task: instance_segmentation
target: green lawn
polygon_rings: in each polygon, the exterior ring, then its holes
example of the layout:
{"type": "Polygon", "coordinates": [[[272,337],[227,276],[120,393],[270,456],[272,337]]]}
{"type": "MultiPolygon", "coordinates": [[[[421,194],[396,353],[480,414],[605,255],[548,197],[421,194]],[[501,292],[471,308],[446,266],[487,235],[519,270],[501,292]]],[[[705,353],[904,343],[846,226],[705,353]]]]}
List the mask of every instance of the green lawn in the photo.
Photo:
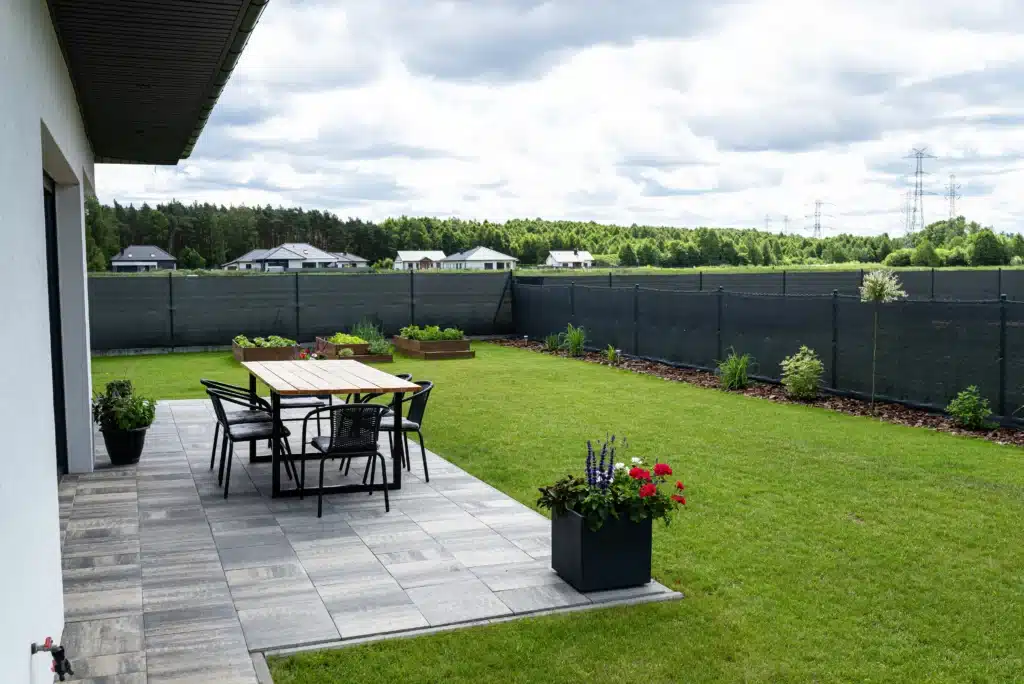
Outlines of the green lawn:
{"type": "MultiPolygon", "coordinates": [[[[635,454],[670,462],[687,484],[688,505],[669,528],[655,527],[655,578],[687,594],[683,601],[539,618],[271,660],[276,684],[346,681],[385,682],[733,682],[1019,682],[1024,672],[1024,464],[1019,449],[797,406],[776,404],[523,351],[479,343],[475,360],[430,362],[400,360],[389,369],[436,381],[426,425],[427,446],[532,507],[537,486],[583,465],[585,440],[610,432],[628,436],[635,454]]],[[[97,382],[127,375],[143,391],[161,398],[199,396],[198,376],[244,380],[226,353],[93,359],[97,382]]]]}

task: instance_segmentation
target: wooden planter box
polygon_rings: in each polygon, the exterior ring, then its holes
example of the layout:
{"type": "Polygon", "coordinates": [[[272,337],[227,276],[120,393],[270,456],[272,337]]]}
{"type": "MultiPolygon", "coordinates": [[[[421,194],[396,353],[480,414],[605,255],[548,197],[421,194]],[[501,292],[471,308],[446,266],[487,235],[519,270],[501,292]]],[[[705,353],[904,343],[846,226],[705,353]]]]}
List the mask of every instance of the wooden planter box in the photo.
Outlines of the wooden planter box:
{"type": "MultiPolygon", "coordinates": [[[[369,355],[369,343],[337,344],[330,342],[325,338],[317,337],[315,345],[316,352],[326,355],[328,359],[336,359],[340,358],[339,353],[341,349],[351,349],[353,353],[356,357],[369,355]]],[[[348,359],[354,357],[344,357],[348,359]]]]}
{"type": "Polygon", "coordinates": [[[393,343],[397,350],[407,356],[424,359],[447,359],[470,358],[475,357],[475,352],[470,349],[470,343],[469,339],[455,340],[423,341],[406,339],[396,335],[393,339],[393,343]]]}
{"type": "Polygon", "coordinates": [[[624,517],[610,518],[596,531],[591,530],[583,517],[571,510],[564,514],[552,516],[552,567],[560,577],[580,592],[588,592],[640,586],[651,580],[652,520],[649,518],[637,524],[624,517]]]}
{"type": "Polygon", "coordinates": [[[232,346],[234,358],[239,362],[295,360],[298,348],[297,345],[285,347],[240,347],[233,342],[232,346]]]}

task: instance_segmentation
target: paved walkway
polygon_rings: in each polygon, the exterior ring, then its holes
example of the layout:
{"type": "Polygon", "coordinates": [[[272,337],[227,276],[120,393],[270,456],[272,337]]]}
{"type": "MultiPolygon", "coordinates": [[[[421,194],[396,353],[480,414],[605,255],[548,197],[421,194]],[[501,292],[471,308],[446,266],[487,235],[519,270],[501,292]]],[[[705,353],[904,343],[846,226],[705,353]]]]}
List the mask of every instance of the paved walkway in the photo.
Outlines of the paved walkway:
{"type": "MultiPolygon", "coordinates": [[[[66,628],[62,639],[76,668],[76,681],[110,684],[185,683],[253,684],[257,681],[250,653],[316,645],[459,623],[471,624],[534,612],[632,598],[660,598],[673,593],[655,582],[634,590],[580,595],[550,570],[550,525],[547,519],[428,451],[431,482],[423,482],[419,449],[413,446],[413,469],[391,499],[391,512],[386,514],[381,493],[326,496],[323,518],[316,519],[316,498],[271,500],[269,464],[248,465],[245,448],[235,459],[229,499],[225,500],[208,463],[215,422],[207,400],[161,401],[139,465],[65,478],[60,485],[66,628]]],[[[97,463],[109,462],[97,434],[97,463]]],[[[345,478],[333,468],[328,467],[334,482],[345,478]]]]}

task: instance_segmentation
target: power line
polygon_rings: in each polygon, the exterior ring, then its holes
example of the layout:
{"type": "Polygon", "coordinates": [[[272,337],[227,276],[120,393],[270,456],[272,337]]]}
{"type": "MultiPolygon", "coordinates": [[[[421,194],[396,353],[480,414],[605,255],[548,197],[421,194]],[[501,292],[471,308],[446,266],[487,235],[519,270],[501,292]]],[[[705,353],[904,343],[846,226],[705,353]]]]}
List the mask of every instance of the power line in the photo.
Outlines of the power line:
{"type": "Polygon", "coordinates": [[[912,210],[912,219],[910,233],[914,232],[919,226],[922,230],[926,225],[924,220],[923,203],[924,190],[923,189],[923,179],[926,174],[924,170],[924,159],[935,159],[936,157],[928,152],[928,147],[922,148],[914,148],[909,155],[903,157],[909,159],[913,158],[916,162],[914,178],[914,202],[912,210]]]}
{"type": "Polygon", "coordinates": [[[955,220],[958,215],[956,209],[956,201],[961,198],[960,192],[961,186],[957,184],[955,174],[949,174],[949,184],[947,188],[946,198],[948,199],[949,205],[949,221],[951,222],[955,220]]]}

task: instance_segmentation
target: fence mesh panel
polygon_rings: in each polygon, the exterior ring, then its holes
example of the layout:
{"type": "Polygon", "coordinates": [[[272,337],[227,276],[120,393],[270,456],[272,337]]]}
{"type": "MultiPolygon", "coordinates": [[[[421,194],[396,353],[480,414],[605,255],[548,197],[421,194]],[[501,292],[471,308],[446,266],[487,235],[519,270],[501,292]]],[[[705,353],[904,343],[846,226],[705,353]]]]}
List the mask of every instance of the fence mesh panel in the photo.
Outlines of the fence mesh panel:
{"type": "Polygon", "coordinates": [[[171,344],[170,278],[146,277],[133,279],[128,288],[124,278],[102,277],[89,279],[88,287],[90,338],[91,347],[96,350],[128,349],[167,346],[171,344]]]}
{"type": "Polygon", "coordinates": [[[503,298],[509,302],[511,293],[507,289],[508,277],[506,273],[493,274],[431,274],[416,276],[414,285],[416,300],[416,322],[421,325],[439,325],[443,327],[457,327],[469,334],[491,334],[496,332],[496,317],[501,321],[499,305],[503,298]]]}
{"type": "Polygon", "coordinates": [[[575,322],[585,328],[588,347],[603,349],[610,345],[628,353],[632,351],[633,337],[633,290],[620,288],[603,288],[575,286],[575,322]]]}
{"type": "MultiPolygon", "coordinates": [[[[175,314],[174,321],[174,344],[181,346],[218,345],[230,344],[233,337],[240,334],[251,337],[275,334],[295,339],[297,335],[295,309],[295,278],[290,276],[280,277],[250,277],[191,276],[173,278],[175,314]]],[[[144,277],[133,279],[143,281],[144,277]]]]}
{"type": "Polygon", "coordinates": [[[785,275],[786,285],[786,294],[830,294],[835,291],[842,295],[857,295],[861,281],[861,271],[816,272],[790,271],[785,275]]]}
{"type": "Polygon", "coordinates": [[[711,367],[718,355],[717,346],[717,295],[705,293],[686,293],[640,289],[639,294],[638,319],[639,356],[704,367],[711,367]]]}
{"type": "Polygon", "coordinates": [[[777,273],[741,273],[737,274],[721,273],[704,273],[703,278],[703,291],[716,290],[720,287],[726,291],[735,292],[775,294],[782,294],[783,277],[781,271],[777,273]]]}
{"type": "Polygon", "coordinates": [[[409,275],[383,274],[367,276],[333,276],[299,275],[300,325],[299,340],[308,341],[320,336],[349,331],[353,325],[365,318],[372,321],[382,328],[385,334],[392,334],[410,322],[410,300],[409,275]]]}

